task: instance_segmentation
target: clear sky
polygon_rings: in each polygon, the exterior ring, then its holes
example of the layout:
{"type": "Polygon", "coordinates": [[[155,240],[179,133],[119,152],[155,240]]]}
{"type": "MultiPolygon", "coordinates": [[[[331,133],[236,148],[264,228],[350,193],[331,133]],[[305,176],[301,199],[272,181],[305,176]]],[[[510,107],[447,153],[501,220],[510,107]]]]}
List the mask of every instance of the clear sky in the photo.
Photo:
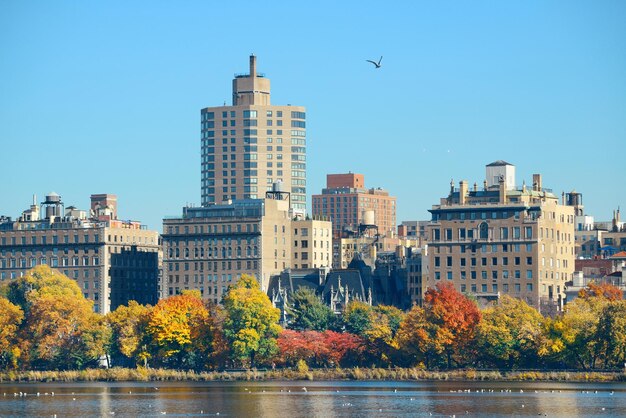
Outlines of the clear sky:
{"type": "Polygon", "coordinates": [[[140,220],[160,231],[163,216],[180,215],[182,205],[200,202],[200,108],[230,103],[233,73],[247,73],[250,52],[258,56],[258,69],[272,80],[272,103],[300,105],[307,108],[308,195],[321,192],[327,173],[363,172],[367,186],[385,188],[398,198],[398,221],[430,218],[427,210],[448,192],[450,179],[482,183],[486,164],[501,158],[517,166],[517,183],[531,182],[532,173],[542,173],[544,186],[557,191],[582,191],[586,210],[598,220],[608,220],[618,205],[626,206],[626,2],[622,1],[351,1],[17,1],[4,0],[0,2],[0,214],[17,217],[37,193],[38,202],[51,190],[60,194],[66,204],[88,209],[90,193],[117,193],[120,218],[140,220]],[[384,65],[378,70],[364,60],[382,56],[384,65]]]}

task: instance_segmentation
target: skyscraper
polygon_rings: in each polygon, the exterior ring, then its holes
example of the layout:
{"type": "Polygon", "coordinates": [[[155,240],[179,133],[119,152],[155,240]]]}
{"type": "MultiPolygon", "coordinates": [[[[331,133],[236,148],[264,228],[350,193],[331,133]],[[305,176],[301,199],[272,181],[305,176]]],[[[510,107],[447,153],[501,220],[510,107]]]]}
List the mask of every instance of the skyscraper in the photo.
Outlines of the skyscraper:
{"type": "Polygon", "coordinates": [[[233,83],[233,93],[232,106],[207,107],[201,110],[201,187],[202,205],[207,206],[234,199],[262,198],[275,182],[282,182],[291,195],[290,205],[294,212],[304,214],[306,210],[306,135],[305,108],[298,106],[273,106],[270,102],[270,80],[256,70],[256,56],[250,55],[250,74],[236,74],[233,83]]]}

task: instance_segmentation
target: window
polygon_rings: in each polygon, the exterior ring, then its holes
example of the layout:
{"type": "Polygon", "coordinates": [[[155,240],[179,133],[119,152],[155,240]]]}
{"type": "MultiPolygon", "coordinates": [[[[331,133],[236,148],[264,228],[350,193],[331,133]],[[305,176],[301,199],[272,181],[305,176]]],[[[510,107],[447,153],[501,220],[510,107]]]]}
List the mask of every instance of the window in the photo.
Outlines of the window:
{"type": "Polygon", "coordinates": [[[486,222],[482,222],[479,226],[479,235],[480,239],[488,239],[488,226],[486,222]]]}

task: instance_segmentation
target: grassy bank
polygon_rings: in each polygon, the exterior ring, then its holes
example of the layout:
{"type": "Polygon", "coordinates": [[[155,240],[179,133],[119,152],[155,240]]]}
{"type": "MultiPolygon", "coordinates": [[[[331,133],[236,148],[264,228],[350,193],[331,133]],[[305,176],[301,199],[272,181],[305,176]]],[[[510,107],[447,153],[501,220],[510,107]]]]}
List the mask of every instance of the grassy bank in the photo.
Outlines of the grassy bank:
{"type": "Polygon", "coordinates": [[[0,373],[0,382],[84,382],[107,381],[115,382],[128,381],[201,381],[270,380],[375,380],[417,381],[421,380],[506,381],[551,381],[574,382],[601,382],[626,381],[626,374],[613,372],[573,372],[551,371],[480,371],[472,370],[428,371],[416,368],[390,369],[377,368],[315,369],[308,371],[300,371],[289,369],[263,370],[259,371],[255,370],[232,372],[200,372],[145,368],[130,369],[126,368],[113,368],[109,369],[92,369],[76,371],[13,371],[0,373]]]}

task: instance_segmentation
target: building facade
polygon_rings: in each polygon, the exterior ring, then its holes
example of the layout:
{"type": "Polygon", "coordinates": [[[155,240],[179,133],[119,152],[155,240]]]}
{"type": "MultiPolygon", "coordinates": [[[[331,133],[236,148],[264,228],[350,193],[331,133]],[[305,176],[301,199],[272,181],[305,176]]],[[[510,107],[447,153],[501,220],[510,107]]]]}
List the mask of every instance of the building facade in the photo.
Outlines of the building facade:
{"type": "Polygon", "coordinates": [[[163,223],[163,281],[164,297],[181,293],[184,290],[195,289],[199,290],[203,298],[219,303],[228,286],[232,284],[243,274],[255,275],[263,290],[267,289],[270,276],[288,268],[291,260],[291,218],[288,200],[262,199],[245,199],[204,207],[184,207],[182,217],[166,218],[163,223]]]}
{"type": "Polygon", "coordinates": [[[117,220],[117,201],[115,195],[92,195],[90,214],[72,206],[65,208],[60,195],[51,192],[39,206],[33,198],[33,203],[15,222],[6,217],[0,224],[0,283],[18,278],[37,265],[46,264],[75,280],[82,290],[85,297],[92,300],[95,312],[106,313],[131,300],[141,303],[155,303],[158,289],[160,243],[158,232],[149,230],[139,222],[117,220]]]}
{"type": "Polygon", "coordinates": [[[358,232],[360,225],[376,225],[377,233],[383,236],[390,237],[396,236],[396,197],[390,196],[388,192],[380,188],[365,188],[363,174],[349,173],[345,174],[327,174],[327,186],[323,189],[321,194],[313,195],[312,200],[314,216],[322,216],[330,218],[333,224],[333,238],[339,238],[358,232]]]}
{"type": "Polygon", "coordinates": [[[296,219],[291,222],[292,238],[293,244],[292,251],[291,268],[298,269],[314,269],[332,266],[332,224],[329,220],[314,217],[313,219],[296,219]]]}
{"type": "Polygon", "coordinates": [[[461,181],[457,190],[452,182],[449,194],[429,210],[433,217],[428,227],[428,271],[423,291],[441,282],[450,282],[459,290],[485,300],[497,299],[501,293],[520,298],[547,313],[560,309],[565,299],[565,283],[573,277],[575,256],[574,231],[575,213],[573,207],[561,203],[552,191],[543,187],[540,174],[533,175],[533,186],[527,188],[525,184],[520,188],[515,186],[515,167],[503,161],[497,161],[488,165],[482,191],[475,184],[471,190],[466,181],[461,181]]]}
{"type": "Polygon", "coordinates": [[[282,182],[291,194],[290,206],[297,213],[306,214],[306,119],[305,108],[300,106],[275,106],[270,103],[270,80],[256,70],[256,57],[251,55],[249,74],[234,75],[232,106],[207,107],[201,110],[201,186],[202,206],[222,203],[229,200],[263,198],[266,190],[271,190],[273,183],[282,182]]]}

